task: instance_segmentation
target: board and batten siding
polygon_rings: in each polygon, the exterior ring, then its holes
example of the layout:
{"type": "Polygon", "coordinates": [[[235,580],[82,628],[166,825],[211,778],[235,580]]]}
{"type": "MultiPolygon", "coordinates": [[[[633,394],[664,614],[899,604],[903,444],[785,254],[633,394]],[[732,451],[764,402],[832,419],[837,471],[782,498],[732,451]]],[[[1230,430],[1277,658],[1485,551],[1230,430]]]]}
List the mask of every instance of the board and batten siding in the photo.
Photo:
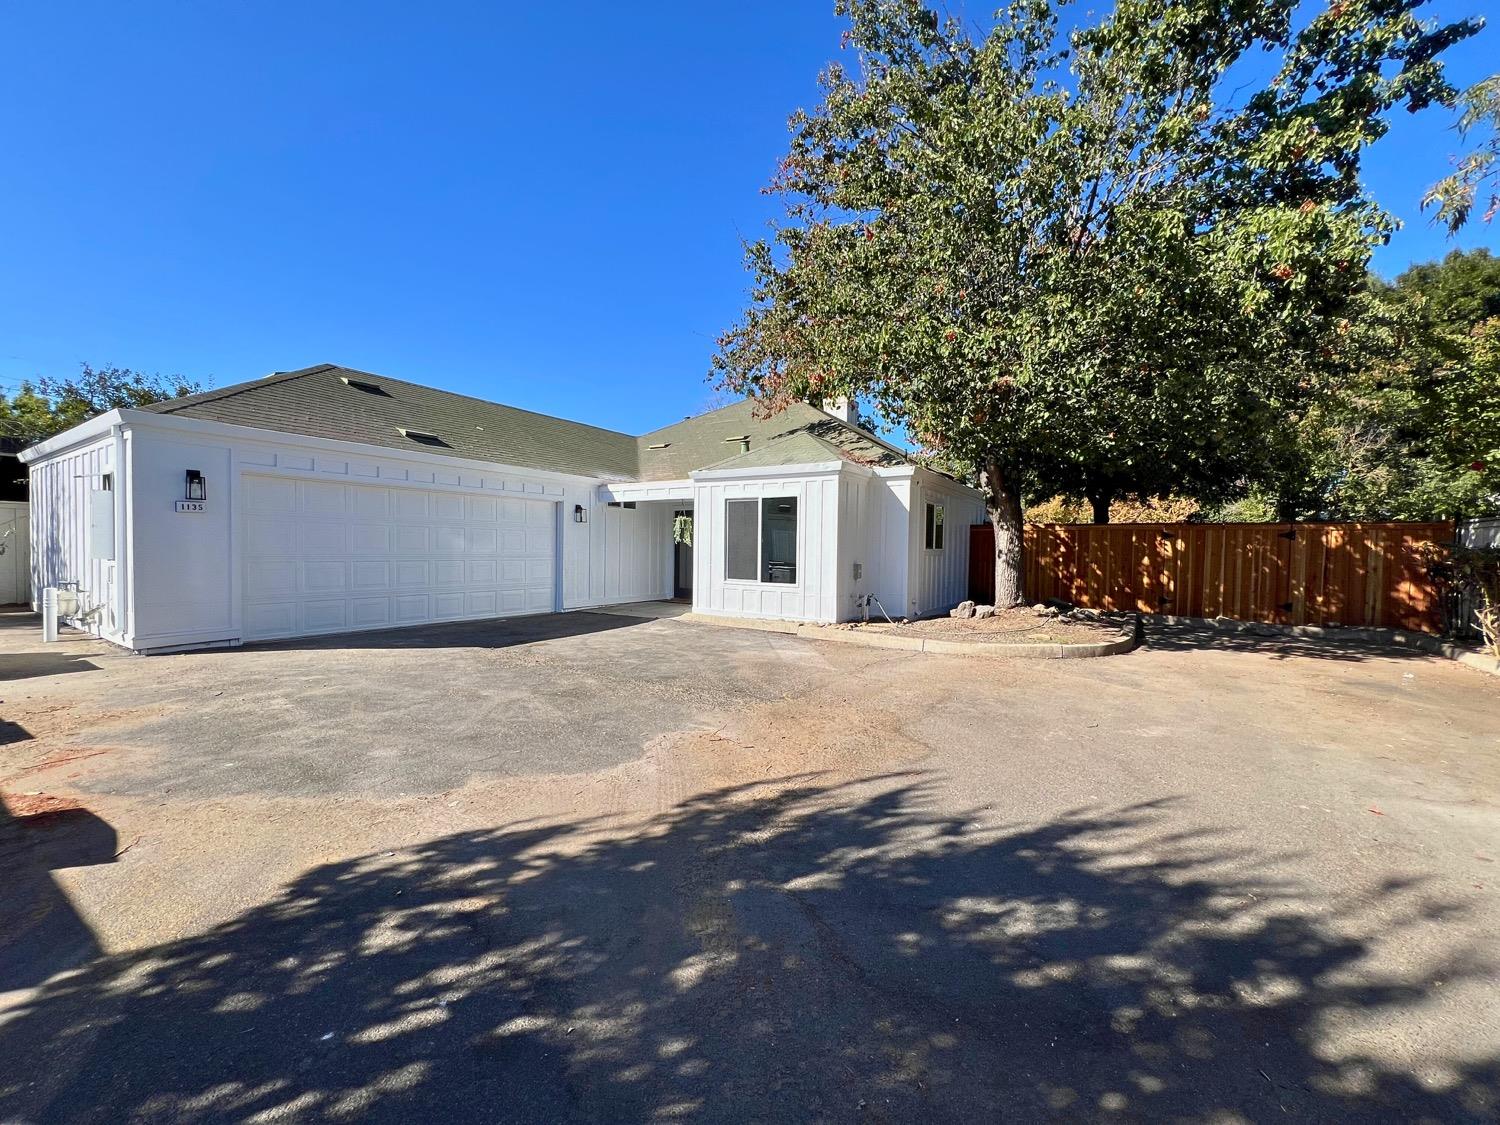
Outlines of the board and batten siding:
{"type": "Polygon", "coordinates": [[[922,615],[946,611],[967,598],[969,586],[969,526],[986,518],[984,503],[977,493],[931,472],[921,471],[912,480],[910,541],[913,560],[911,571],[913,576],[910,614],[922,615]],[[944,510],[944,542],[941,550],[927,550],[926,545],[926,507],[929,503],[942,505],[944,510]]]}
{"type": "Polygon", "coordinates": [[[837,470],[816,473],[747,479],[711,479],[694,481],[694,551],[695,611],[717,615],[822,622],[840,621],[838,526],[841,478],[837,470]],[[735,499],[760,499],[775,497],[794,497],[798,499],[797,582],[790,584],[727,580],[724,533],[724,504],[735,499]]]}
{"type": "Polygon", "coordinates": [[[25,501],[0,501],[0,604],[25,604],[31,601],[29,506],[25,501]]]}
{"type": "MultiPolygon", "coordinates": [[[[116,559],[90,558],[90,494],[101,489],[105,473],[116,474],[114,437],[107,436],[30,467],[31,605],[39,610],[43,588],[77,584],[81,608],[93,611],[74,623],[97,635],[117,640],[121,628],[114,600],[116,559]]],[[[124,483],[116,479],[113,487],[118,490],[124,483]]],[[[116,544],[122,538],[116,526],[116,544]]]]}
{"type": "Polygon", "coordinates": [[[684,502],[640,502],[633,508],[617,507],[601,502],[593,510],[591,535],[594,561],[590,603],[597,605],[615,604],[671,597],[672,520],[675,510],[688,505],[684,502]]]}

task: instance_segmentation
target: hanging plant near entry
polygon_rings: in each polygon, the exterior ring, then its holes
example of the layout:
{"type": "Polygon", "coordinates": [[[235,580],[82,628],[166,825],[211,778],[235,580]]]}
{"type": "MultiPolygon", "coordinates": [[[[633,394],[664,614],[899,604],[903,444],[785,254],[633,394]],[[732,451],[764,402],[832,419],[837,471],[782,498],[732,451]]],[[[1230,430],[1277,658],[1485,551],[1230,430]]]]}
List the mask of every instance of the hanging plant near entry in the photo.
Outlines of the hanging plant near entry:
{"type": "Polygon", "coordinates": [[[673,521],[673,539],[674,543],[691,546],[693,541],[693,517],[689,515],[676,515],[673,521]]]}

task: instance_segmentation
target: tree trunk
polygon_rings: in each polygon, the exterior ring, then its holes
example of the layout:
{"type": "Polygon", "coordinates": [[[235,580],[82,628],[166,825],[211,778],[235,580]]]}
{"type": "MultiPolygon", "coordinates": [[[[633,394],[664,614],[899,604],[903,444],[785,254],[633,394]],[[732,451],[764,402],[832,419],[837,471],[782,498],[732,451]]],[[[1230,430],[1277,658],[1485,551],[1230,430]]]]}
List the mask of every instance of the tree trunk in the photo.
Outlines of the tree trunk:
{"type": "Polygon", "coordinates": [[[1096,525],[1104,525],[1109,523],[1109,516],[1112,499],[1109,493],[1092,493],[1088,498],[1092,508],[1092,522],[1096,525]]]}
{"type": "Polygon", "coordinates": [[[987,511],[993,527],[995,556],[995,607],[1008,608],[1022,603],[1024,598],[1023,577],[1023,528],[1022,503],[1017,472],[1004,465],[1000,458],[992,456],[985,460],[980,476],[981,486],[986,496],[987,511]]]}

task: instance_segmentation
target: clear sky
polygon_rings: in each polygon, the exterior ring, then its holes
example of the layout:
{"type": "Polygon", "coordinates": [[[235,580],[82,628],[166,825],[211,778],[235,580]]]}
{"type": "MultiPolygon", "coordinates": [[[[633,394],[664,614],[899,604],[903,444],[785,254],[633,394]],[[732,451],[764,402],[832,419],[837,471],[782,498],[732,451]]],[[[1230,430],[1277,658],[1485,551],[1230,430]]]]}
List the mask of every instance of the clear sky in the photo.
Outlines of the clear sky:
{"type": "MultiPolygon", "coordinates": [[[[10,4],[0,13],[0,385],[104,362],[223,384],[320,362],[335,362],[639,433],[704,407],[713,338],[733,321],[746,296],[739,240],[762,233],[775,205],[759,193],[785,147],[787,113],[815,101],[817,71],[841,52],[831,0],[532,4],[254,2],[10,4]]],[[[1453,245],[1416,212],[1418,198],[1459,147],[1445,110],[1402,119],[1371,155],[1366,176],[1381,201],[1408,223],[1376,263],[1387,274],[1453,245]]],[[[1462,85],[1500,67],[1500,28],[1493,26],[1451,55],[1450,75],[1462,85]]],[[[1440,0],[1430,11],[1447,16],[1480,14],[1492,0],[1440,0]]],[[[1500,246],[1500,222],[1472,228],[1457,244],[1500,246]]]]}

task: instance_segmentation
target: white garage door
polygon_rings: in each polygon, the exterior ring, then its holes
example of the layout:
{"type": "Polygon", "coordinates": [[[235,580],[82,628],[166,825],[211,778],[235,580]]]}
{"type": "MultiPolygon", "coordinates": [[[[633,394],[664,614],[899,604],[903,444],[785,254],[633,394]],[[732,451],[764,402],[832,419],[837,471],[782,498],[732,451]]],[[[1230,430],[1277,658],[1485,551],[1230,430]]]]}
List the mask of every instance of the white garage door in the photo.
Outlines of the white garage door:
{"type": "Polygon", "coordinates": [[[554,607],[555,504],[545,501],[251,475],[242,478],[243,536],[243,618],[245,639],[263,639],[551,611],[554,607]]]}

